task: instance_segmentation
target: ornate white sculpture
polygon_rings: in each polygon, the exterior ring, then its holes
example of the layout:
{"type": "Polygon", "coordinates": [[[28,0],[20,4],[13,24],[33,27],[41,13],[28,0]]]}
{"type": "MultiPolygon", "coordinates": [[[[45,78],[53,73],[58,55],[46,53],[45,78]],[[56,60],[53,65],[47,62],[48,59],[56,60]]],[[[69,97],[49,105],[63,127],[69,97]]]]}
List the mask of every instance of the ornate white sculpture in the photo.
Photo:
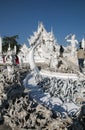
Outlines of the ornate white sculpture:
{"type": "Polygon", "coordinates": [[[10,47],[10,43],[8,49],[6,56],[5,57],[5,63],[8,64],[12,65],[14,60],[13,59],[12,51],[10,47]]]}
{"type": "Polygon", "coordinates": [[[23,66],[24,64],[28,64],[29,62],[28,58],[29,52],[30,49],[27,47],[25,43],[24,43],[22,47],[20,48],[20,52],[18,53],[19,61],[20,65],[23,66]]]}
{"type": "Polygon", "coordinates": [[[66,38],[65,38],[67,42],[70,42],[71,44],[71,55],[74,56],[75,56],[76,46],[77,43],[78,45],[78,42],[75,38],[75,34],[71,35],[73,34],[68,35],[66,38]],[[70,40],[69,38],[70,36],[70,40]]]}

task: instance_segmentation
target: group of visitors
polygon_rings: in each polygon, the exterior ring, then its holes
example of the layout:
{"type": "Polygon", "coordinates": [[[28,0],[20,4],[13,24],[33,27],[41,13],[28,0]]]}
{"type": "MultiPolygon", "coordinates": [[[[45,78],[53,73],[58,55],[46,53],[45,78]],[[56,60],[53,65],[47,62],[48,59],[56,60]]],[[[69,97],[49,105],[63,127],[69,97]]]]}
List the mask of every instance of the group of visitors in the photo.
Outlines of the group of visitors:
{"type": "Polygon", "coordinates": [[[9,55],[5,56],[3,56],[3,61],[5,64],[8,60],[9,63],[10,59],[12,63],[13,61],[16,65],[19,64],[19,59],[17,55],[13,56],[9,55]]]}
{"type": "MultiPolygon", "coordinates": [[[[85,54],[85,50],[82,48],[81,43],[80,41],[79,45],[79,49],[77,51],[77,55],[79,68],[80,72],[82,72],[84,67],[85,54]]],[[[60,50],[60,55],[58,56],[63,57],[64,49],[62,45],[60,45],[60,49],[59,52],[60,50]]]]}

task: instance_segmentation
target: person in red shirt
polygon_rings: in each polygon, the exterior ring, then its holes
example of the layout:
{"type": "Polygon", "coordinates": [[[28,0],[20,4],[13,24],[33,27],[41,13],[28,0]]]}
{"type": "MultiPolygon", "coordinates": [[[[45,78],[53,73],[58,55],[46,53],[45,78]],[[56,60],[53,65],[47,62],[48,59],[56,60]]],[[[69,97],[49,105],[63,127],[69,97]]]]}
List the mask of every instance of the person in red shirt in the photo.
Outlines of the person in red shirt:
{"type": "Polygon", "coordinates": [[[19,64],[19,59],[17,55],[15,57],[15,63],[18,64],[19,64]]]}

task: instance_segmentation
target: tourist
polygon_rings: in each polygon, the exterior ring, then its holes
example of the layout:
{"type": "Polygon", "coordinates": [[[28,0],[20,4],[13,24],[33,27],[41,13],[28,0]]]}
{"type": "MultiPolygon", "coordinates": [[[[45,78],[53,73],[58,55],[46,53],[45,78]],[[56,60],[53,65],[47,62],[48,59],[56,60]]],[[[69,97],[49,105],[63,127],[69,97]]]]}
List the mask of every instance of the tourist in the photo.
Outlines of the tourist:
{"type": "Polygon", "coordinates": [[[3,63],[5,63],[5,55],[3,55],[2,59],[3,57],[3,63]]]}
{"type": "Polygon", "coordinates": [[[15,57],[15,63],[18,64],[19,64],[19,59],[17,55],[15,57]]]}
{"type": "Polygon", "coordinates": [[[85,56],[85,52],[81,46],[81,43],[80,46],[77,52],[78,63],[80,72],[82,72],[82,70],[84,67],[84,62],[85,56]]]}
{"type": "Polygon", "coordinates": [[[64,49],[62,45],[60,45],[60,57],[64,57],[63,56],[64,49]]]}

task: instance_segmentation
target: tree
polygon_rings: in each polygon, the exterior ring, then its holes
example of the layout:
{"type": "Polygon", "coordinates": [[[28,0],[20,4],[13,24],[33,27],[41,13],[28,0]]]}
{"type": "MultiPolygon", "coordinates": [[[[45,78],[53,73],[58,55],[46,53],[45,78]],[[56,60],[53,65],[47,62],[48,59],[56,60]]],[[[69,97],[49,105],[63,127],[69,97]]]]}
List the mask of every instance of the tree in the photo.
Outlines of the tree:
{"type": "Polygon", "coordinates": [[[11,37],[5,36],[3,37],[2,44],[2,50],[3,52],[7,52],[9,45],[10,43],[10,48],[13,49],[14,49],[14,46],[16,46],[17,50],[16,54],[17,53],[18,53],[21,46],[17,41],[18,37],[19,39],[18,35],[14,35],[16,36],[9,36],[11,37]]]}

